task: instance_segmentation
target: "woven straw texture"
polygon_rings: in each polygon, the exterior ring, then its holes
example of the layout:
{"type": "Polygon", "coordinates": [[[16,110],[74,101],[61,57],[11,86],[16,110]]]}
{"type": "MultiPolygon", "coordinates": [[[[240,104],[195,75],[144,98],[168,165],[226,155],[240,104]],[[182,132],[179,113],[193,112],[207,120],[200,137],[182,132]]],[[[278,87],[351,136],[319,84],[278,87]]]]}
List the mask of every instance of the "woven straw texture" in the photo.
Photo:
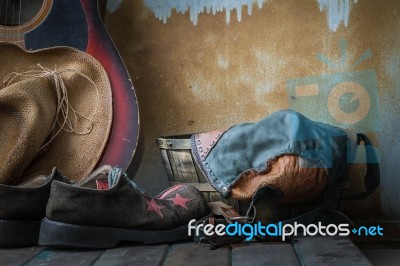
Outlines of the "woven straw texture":
{"type": "MultiPolygon", "coordinates": [[[[112,122],[112,96],[110,84],[107,74],[99,62],[89,55],[76,49],[65,47],[58,47],[29,52],[22,49],[15,45],[6,43],[0,43],[0,144],[2,151],[0,158],[0,183],[9,184],[18,184],[39,175],[48,175],[53,167],[57,168],[62,174],[74,180],[79,180],[89,174],[94,168],[99,160],[106,145],[112,122]],[[60,114],[56,117],[58,105],[55,80],[52,76],[17,79],[11,85],[4,81],[11,72],[21,73],[38,70],[38,64],[43,68],[51,70],[59,70],[59,76],[65,85],[67,96],[64,100],[68,102],[68,118],[76,124],[73,132],[63,129],[52,139],[52,125],[55,120],[61,120],[65,115],[60,114]],[[51,142],[45,145],[50,138],[51,142]]],[[[55,131],[62,126],[56,125],[55,131]]]]}

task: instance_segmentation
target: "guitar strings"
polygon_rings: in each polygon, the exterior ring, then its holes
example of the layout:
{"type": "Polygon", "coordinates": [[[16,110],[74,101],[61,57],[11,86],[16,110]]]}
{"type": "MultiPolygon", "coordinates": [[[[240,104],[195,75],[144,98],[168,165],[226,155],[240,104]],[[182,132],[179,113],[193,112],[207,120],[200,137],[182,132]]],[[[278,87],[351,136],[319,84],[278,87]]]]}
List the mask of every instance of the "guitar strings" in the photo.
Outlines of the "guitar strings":
{"type": "Polygon", "coordinates": [[[4,40],[6,40],[7,34],[7,28],[8,12],[8,8],[9,0],[7,0],[6,7],[6,17],[4,25],[6,25],[5,28],[4,32],[5,32],[4,36],[4,40]]]}
{"type": "Polygon", "coordinates": [[[11,4],[12,6],[12,11],[11,24],[10,22],[11,26],[11,40],[9,40],[13,43],[17,43],[14,40],[14,34],[13,36],[12,32],[14,25],[15,9],[15,3],[13,0],[11,4]]]}
{"type": "MultiPolygon", "coordinates": [[[[3,0],[0,0],[0,16],[1,18],[2,10],[3,0]]],[[[0,25],[1,27],[1,23],[0,25]]]]}
{"type": "MultiPolygon", "coordinates": [[[[10,37],[9,41],[10,41],[22,47],[23,47],[24,36],[21,33],[23,28],[21,24],[23,4],[24,5],[22,0],[7,0],[6,1],[0,0],[0,29],[3,28],[0,32],[0,41],[7,41],[7,37],[11,29],[10,37]],[[15,10],[17,1],[18,1],[19,5],[18,10],[15,10]],[[4,23],[1,21],[4,20],[4,23]],[[18,19],[16,16],[18,15],[18,19]],[[10,29],[7,28],[10,27],[10,29]],[[12,8],[12,13],[11,11],[12,8]]],[[[29,0],[25,0],[28,7],[29,5],[29,0]]],[[[23,10],[30,9],[28,8],[23,10]]]]}
{"type": "Polygon", "coordinates": [[[7,0],[6,5],[5,20],[4,26],[5,28],[5,32],[4,30],[5,34],[4,37],[4,41],[6,41],[7,31],[7,26],[8,12],[8,8],[9,0],[7,0]]]}
{"type": "Polygon", "coordinates": [[[14,20],[15,8],[15,4],[14,0],[11,4],[12,6],[12,10],[11,25],[11,30],[14,25],[14,20]]]}
{"type": "MultiPolygon", "coordinates": [[[[4,18],[4,24],[2,25],[0,24],[4,29],[3,37],[3,41],[7,41],[7,27],[10,26],[12,30],[12,28],[16,25],[14,25],[15,19],[15,6],[14,2],[11,3],[12,7],[10,9],[12,8],[12,14],[10,24],[8,20],[9,6],[9,0],[6,1],[6,2],[4,18]]],[[[19,42],[19,33],[21,13],[22,6],[21,4],[21,0],[19,0],[20,5],[19,8],[19,23],[17,26],[16,24],[18,33],[17,36],[11,35],[11,41],[17,43],[19,42]]],[[[3,16],[3,0],[0,0],[0,18],[2,14],[3,16]]]]}
{"type": "Polygon", "coordinates": [[[8,0],[7,0],[6,7],[6,16],[4,22],[5,27],[4,28],[4,41],[6,41],[7,33],[7,28],[8,12],[8,2],[9,4],[8,0]]]}
{"type": "Polygon", "coordinates": [[[21,47],[22,45],[23,38],[21,35],[21,41],[20,39],[20,35],[21,21],[22,5],[22,0],[19,0],[19,16],[18,20],[17,35],[17,41],[19,46],[21,42],[21,47]]]}

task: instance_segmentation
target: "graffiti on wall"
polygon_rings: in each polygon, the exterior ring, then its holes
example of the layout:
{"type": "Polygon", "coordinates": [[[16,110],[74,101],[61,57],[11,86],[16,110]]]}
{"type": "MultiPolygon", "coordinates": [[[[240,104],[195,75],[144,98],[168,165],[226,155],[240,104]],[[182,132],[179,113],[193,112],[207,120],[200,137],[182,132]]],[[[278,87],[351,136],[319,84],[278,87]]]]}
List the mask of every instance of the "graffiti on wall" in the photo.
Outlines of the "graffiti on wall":
{"type": "Polygon", "coordinates": [[[321,12],[326,10],[327,14],[328,24],[330,30],[335,31],[336,31],[342,22],[344,23],[345,27],[347,27],[349,23],[349,20],[350,12],[352,4],[356,4],[358,0],[318,0],[320,9],[321,12]]]}
{"type": "Polygon", "coordinates": [[[347,40],[340,40],[340,50],[341,58],[339,62],[333,62],[326,56],[320,53],[317,54],[317,59],[328,66],[332,73],[324,74],[317,76],[294,78],[287,81],[286,87],[288,94],[290,108],[298,111],[315,120],[324,122],[344,128],[351,128],[359,132],[366,132],[379,131],[382,127],[379,115],[379,104],[378,85],[376,72],[372,69],[358,70],[356,71],[352,69],[371,57],[373,52],[369,49],[362,54],[353,64],[346,61],[347,40]]]}
{"type": "Polygon", "coordinates": [[[183,14],[190,11],[190,19],[194,25],[197,25],[198,19],[199,14],[204,12],[215,15],[218,12],[226,11],[226,22],[229,23],[230,21],[231,12],[236,9],[237,15],[237,19],[240,23],[242,14],[242,7],[247,5],[248,15],[251,15],[253,6],[253,2],[256,2],[258,7],[262,8],[264,0],[238,0],[234,1],[214,0],[165,0],[161,1],[157,0],[144,0],[145,6],[152,10],[157,18],[165,23],[167,22],[167,20],[171,15],[172,10],[174,9],[178,12],[183,14]]]}
{"type": "MultiPolygon", "coordinates": [[[[226,23],[229,23],[231,18],[231,12],[236,10],[236,16],[239,23],[242,17],[242,8],[246,6],[248,15],[252,15],[253,4],[256,4],[260,10],[261,9],[265,0],[237,0],[235,1],[219,0],[165,0],[161,1],[157,0],[144,0],[144,5],[154,12],[155,16],[164,23],[166,23],[173,10],[183,14],[189,11],[190,15],[190,19],[194,25],[197,25],[199,14],[204,13],[215,15],[216,13],[225,11],[226,17],[226,23]]],[[[321,12],[326,11],[329,30],[336,31],[342,22],[347,27],[349,23],[350,12],[352,5],[357,3],[357,0],[317,0],[321,12]]],[[[110,9],[116,10],[116,3],[121,1],[115,1],[114,5],[110,5],[110,9]]]]}

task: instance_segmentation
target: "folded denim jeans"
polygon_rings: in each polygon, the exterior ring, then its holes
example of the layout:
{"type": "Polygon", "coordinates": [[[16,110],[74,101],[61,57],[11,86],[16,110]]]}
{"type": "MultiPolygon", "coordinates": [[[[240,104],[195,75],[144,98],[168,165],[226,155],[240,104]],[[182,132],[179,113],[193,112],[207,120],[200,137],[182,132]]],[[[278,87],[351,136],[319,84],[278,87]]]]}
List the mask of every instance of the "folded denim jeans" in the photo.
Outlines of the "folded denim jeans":
{"type": "Polygon", "coordinates": [[[292,202],[304,200],[320,195],[324,189],[346,178],[346,174],[349,164],[354,161],[358,145],[356,133],[323,123],[311,120],[299,113],[291,110],[283,110],[274,113],[255,123],[245,123],[234,126],[226,130],[220,130],[192,135],[191,140],[192,154],[199,167],[211,185],[225,197],[230,197],[241,200],[251,199],[260,188],[268,187],[276,191],[275,196],[284,202],[292,202]]]}

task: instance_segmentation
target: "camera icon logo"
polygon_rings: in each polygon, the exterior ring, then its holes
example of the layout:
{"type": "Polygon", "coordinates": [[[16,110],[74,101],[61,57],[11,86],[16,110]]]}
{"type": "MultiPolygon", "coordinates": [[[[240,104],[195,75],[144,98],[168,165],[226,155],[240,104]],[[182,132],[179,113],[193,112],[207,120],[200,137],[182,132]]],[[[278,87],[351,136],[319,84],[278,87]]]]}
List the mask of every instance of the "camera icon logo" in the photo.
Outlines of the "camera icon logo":
{"type": "MultiPolygon", "coordinates": [[[[378,86],[376,72],[372,69],[357,71],[346,71],[335,73],[291,79],[287,81],[286,88],[289,99],[289,107],[307,116],[311,119],[327,123],[344,128],[351,128],[360,132],[379,131],[382,125],[379,115],[379,103],[378,86]]],[[[373,54],[369,50],[361,56],[354,66],[359,64],[373,54]]],[[[330,63],[325,56],[319,55],[319,59],[325,63],[330,63]]],[[[344,48],[342,46],[342,57],[345,56],[344,48]]],[[[342,41],[341,45],[345,47],[346,43],[342,41]]],[[[342,58],[343,63],[345,58],[342,58]]]]}

